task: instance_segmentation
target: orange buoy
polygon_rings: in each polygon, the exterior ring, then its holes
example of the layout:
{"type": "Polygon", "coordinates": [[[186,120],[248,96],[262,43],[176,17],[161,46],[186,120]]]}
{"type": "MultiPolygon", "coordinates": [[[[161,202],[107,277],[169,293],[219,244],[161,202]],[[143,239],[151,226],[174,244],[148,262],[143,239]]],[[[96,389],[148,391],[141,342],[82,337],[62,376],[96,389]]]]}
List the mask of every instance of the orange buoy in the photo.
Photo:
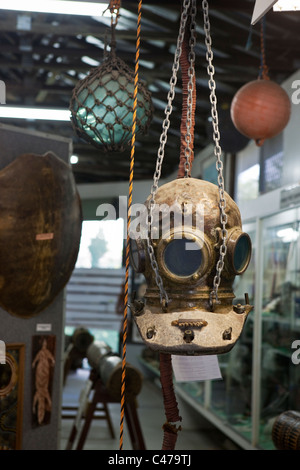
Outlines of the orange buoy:
{"type": "Polygon", "coordinates": [[[239,89],[232,100],[231,107],[231,118],[237,130],[242,134],[254,140],[258,146],[262,145],[264,140],[275,136],[283,130],[289,121],[291,110],[291,105],[289,97],[283,88],[273,81],[264,79],[257,79],[246,84],[239,89]]]}

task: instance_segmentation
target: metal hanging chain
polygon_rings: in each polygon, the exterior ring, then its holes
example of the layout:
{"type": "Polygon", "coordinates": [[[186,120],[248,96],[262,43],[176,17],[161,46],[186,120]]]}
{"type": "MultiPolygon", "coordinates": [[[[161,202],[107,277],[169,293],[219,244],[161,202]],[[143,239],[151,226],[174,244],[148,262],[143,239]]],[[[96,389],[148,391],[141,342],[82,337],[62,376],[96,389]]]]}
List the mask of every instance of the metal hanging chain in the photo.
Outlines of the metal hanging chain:
{"type": "Polygon", "coordinates": [[[187,113],[186,126],[187,130],[185,136],[186,145],[185,150],[185,177],[188,177],[190,175],[191,167],[191,162],[192,150],[191,146],[192,142],[192,136],[191,131],[193,124],[192,120],[193,118],[193,102],[194,82],[195,70],[194,66],[195,62],[195,55],[194,48],[196,44],[196,33],[195,35],[196,27],[196,17],[197,11],[196,0],[192,0],[191,10],[190,14],[191,18],[190,26],[189,53],[189,64],[188,75],[189,79],[188,86],[187,113]]]}
{"type": "Polygon", "coordinates": [[[103,15],[108,10],[110,10],[111,16],[111,26],[115,25],[119,22],[118,21],[120,15],[119,11],[121,7],[121,0],[110,0],[108,7],[104,10],[103,15]]]}
{"type": "Polygon", "coordinates": [[[222,151],[220,145],[220,138],[218,118],[217,107],[217,100],[215,92],[216,86],[214,76],[215,71],[212,63],[213,59],[212,42],[210,31],[210,25],[207,0],[203,0],[202,4],[204,20],[205,42],[207,48],[206,59],[208,63],[207,70],[209,77],[208,83],[210,91],[211,112],[213,129],[213,139],[215,144],[214,153],[217,159],[216,166],[218,174],[219,202],[222,240],[219,253],[219,259],[216,266],[216,274],[213,281],[213,288],[210,294],[210,305],[213,309],[214,302],[219,303],[218,296],[218,290],[221,280],[221,274],[224,267],[224,259],[227,251],[227,247],[226,245],[228,233],[226,227],[227,222],[226,205],[224,189],[223,164],[221,158],[222,151]]]}
{"type": "Polygon", "coordinates": [[[116,41],[115,36],[115,31],[118,21],[120,14],[121,0],[110,0],[110,2],[107,8],[103,11],[102,15],[104,15],[107,10],[109,10],[111,14],[111,24],[110,31],[111,35],[110,46],[110,54],[107,53],[107,39],[105,34],[105,38],[104,57],[105,58],[109,55],[114,58],[115,58],[116,41]]]}
{"type": "Polygon", "coordinates": [[[266,23],[265,22],[265,17],[263,17],[261,21],[260,36],[261,56],[261,64],[260,68],[259,77],[260,79],[269,80],[269,72],[268,67],[266,63],[265,41],[265,27],[266,23]]]}
{"type": "Polygon", "coordinates": [[[158,188],[158,184],[161,174],[161,170],[164,157],[164,151],[167,140],[167,133],[170,126],[170,116],[173,109],[172,105],[175,95],[175,88],[177,81],[177,75],[179,67],[179,62],[182,50],[182,47],[188,15],[188,11],[190,7],[190,0],[184,0],[180,23],[179,31],[172,69],[172,75],[170,81],[170,89],[167,98],[168,101],[165,110],[165,118],[162,125],[163,129],[160,138],[160,144],[157,157],[155,172],[153,178],[153,183],[151,189],[149,204],[148,225],[148,233],[146,238],[147,244],[147,249],[150,260],[151,266],[155,274],[155,280],[160,292],[160,301],[164,308],[168,305],[169,299],[168,295],[163,285],[162,279],[160,275],[153,247],[150,241],[152,222],[153,224],[153,211],[155,203],[155,198],[158,188]]]}

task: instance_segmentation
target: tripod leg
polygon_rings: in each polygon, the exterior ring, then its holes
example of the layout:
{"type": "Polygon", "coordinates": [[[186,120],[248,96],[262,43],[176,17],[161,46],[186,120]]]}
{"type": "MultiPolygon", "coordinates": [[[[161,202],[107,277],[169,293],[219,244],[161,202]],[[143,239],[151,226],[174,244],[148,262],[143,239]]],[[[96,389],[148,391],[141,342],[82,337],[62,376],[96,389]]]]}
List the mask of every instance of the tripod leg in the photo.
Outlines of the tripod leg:
{"type": "Polygon", "coordinates": [[[77,445],[76,450],[82,450],[88,433],[89,429],[97,404],[97,399],[96,394],[95,392],[92,402],[89,404],[86,415],[84,425],[81,432],[77,445]]]}
{"type": "Polygon", "coordinates": [[[108,423],[108,425],[110,432],[112,438],[115,439],[115,434],[114,430],[110,416],[108,407],[106,401],[103,401],[103,406],[105,413],[106,419],[108,423]]]}
{"type": "Polygon", "coordinates": [[[133,400],[129,403],[125,403],[125,416],[130,436],[133,449],[136,450],[146,450],[142,432],[136,409],[136,406],[133,400]]]}
{"type": "Polygon", "coordinates": [[[77,429],[76,425],[73,425],[71,432],[66,448],[66,450],[72,450],[72,447],[76,437],[77,433],[77,429]]]}

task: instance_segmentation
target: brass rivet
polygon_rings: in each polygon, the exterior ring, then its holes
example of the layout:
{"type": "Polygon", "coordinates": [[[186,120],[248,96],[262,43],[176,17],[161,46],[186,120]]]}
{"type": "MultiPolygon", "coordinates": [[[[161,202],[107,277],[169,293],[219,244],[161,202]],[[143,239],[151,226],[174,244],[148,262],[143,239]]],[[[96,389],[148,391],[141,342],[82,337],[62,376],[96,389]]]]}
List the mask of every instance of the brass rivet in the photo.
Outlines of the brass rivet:
{"type": "Polygon", "coordinates": [[[184,331],[184,335],[183,338],[186,343],[188,343],[192,342],[194,338],[194,334],[193,330],[192,330],[189,329],[184,331]]]}
{"type": "Polygon", "coordinates": [[[147,335],[147,339],[152,339],[152,338],[155,334],[155,328],[153,327],[149,327],[147,330],[146,337],[147,335]]]}
{"type": "Polygon", "coordinates": [[[229,329],[224,330],[223,334],[222,338],[223,336],[223,340],[231,340],[232,336],[232,327],[227,328],[229,329]]]}
{"type": "Polygon", "coordinates": [[[245,307],[243,305],[239,304],[235,305],[233,307],[234,312],[240,314],[244,313],[245,311],[245,307]]]}

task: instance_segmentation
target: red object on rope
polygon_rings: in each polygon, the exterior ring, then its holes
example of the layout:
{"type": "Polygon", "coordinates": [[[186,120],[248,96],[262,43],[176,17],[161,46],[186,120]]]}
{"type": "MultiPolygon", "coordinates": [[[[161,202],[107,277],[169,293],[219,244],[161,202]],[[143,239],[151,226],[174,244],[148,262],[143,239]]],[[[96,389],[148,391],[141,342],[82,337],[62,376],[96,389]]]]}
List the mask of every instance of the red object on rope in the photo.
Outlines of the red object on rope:
{"type": "Polygon", "coordinates": [[[237,130],[242,134],[254,140],[258,146],[262,145],[264,140],[275,136],[283,130],[289,121],[291,110],[291,105],[289,97],[283,88],[273,81],[264,79],[259,79],[250,82],[242,87],[234,96],[231,106],[231,118],[237,130]]]}
{"type": "MultiPolygon", "coordinates": [[[[189,83],[189,79],[188,70],[190,66],[189,59],[189,41],[190,35],[187,27],[185,34],[184,40],[182,44],[182,52],[180,58],[180,64],[182,72],[182,91],[183,101],[182,105],[181,130],[181,135],[180,142],[181,146],[180,151],[180,159],[177,178],[182,178],[187,175],[185,175],[185,165],[186,159],[185,154],[185,150],[187,146],[187,143],[185,139],[187,131],[188,88],[189,83]]],[[[190,163],[190,168],[188,176],[190,176],[192,164],[194,157],[194,133],[195,119],[196,97],[196,88],[195,73],[193,77],[192,111],[191,122],[190,135],[190,143],[189,145],[191,150],[190,163]]]]}
{"type": "MultiPolygon", "coordinates": [[[[188,128],[187,124],[188,112],[188,104],[190,80],[189,73],[189,68],[194,67],[194,63],[190,64],[189,57],[190,49],[189,45],[190,41],[190,33],[189,22],[187,21],[180,59],[180,63],[182,74],[182,92],[183,100],[182,105],[180,149],[180,158],[177,178],[181,178],[191,176],[191,169],[194,156],[194,135],[195,119],[196,97],[196,86],[195,73],[193,74],[192,83],[192,103],[190,127],[189,131],[191,135],[187,136],[188,128]],[[188,172],[186,175],[186,149],[189,144],[190,152],[188,172]]],[[[167,420],[163,427],[164,435],[163,437],[162,450],[174,450],[177,440],[178,433],[181,429],[181,426],[176,426],[175,422],[182,420],[179,411],[173,385],[173,380],[172,359],[170,354],[160,353],[160,379],[162,388],[165,412],[167,420]]]]}
{"type": "Polygon", "coordinates": [[[173,450],[176,444],[178,431],[181,431],[181,426],[177,427],[174,423],[183,420],[179,414],[178,406],[173,386],[173,382],[172,359],[170,354],[160,353],[160,377],[162,388],[165,412],[167,422],[163,425],[164,435],[163,439],[162,450],[173,450]]]}
{"type": "Polygon", "coordinates": [[[291,111],[291,103],[288,95],[282,87],[276,83],[270,80],[266,63],[266,54],[264,41],[265,31],[265,17],[261,22],[260,41],[261,39],[261,64],[259,78],[246,84],[237,91],[232,101],[231,108],[231,118],[236,129],[242,134],[251,139],[254,139],[257,146],[262,146],[265,140],[273,137],[279,134],[286,126],[289,120],[291,111]]]}

